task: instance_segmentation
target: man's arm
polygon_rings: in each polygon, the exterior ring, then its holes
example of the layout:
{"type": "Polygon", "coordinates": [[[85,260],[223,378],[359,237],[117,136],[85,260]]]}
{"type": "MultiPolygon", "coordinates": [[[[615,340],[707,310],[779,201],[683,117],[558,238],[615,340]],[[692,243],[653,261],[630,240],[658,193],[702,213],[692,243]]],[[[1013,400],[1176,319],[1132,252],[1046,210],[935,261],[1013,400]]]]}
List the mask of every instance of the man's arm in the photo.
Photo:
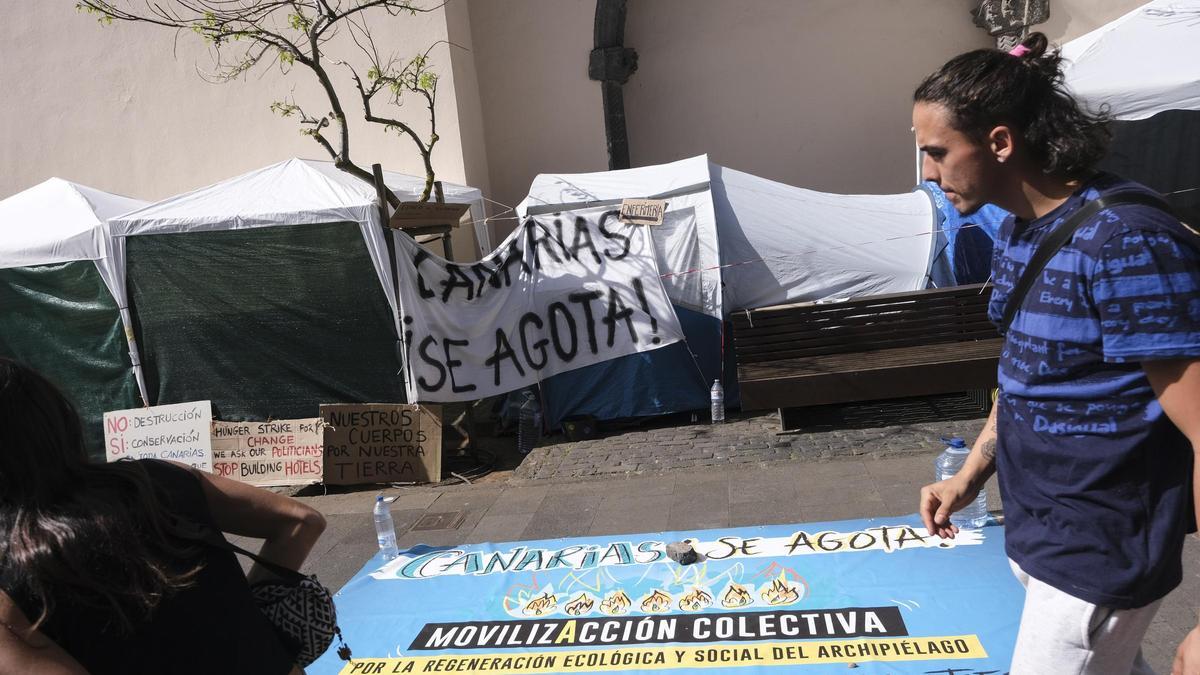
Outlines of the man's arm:
{"type": "MultiPolygon", "coordinates": [[[[1190,441],[1194,455],[1192,484],[1194,508],[1200,508],[1200,482],[1198,472],[1200,468],[1200,359],[1146,361],[1141,364],[1164,412],[1175,425],[1190,441]]],[[[1189,633],[1178,648],[1172,671],[1173,675],[1200,675],[1200,625],[1189,633]]]]}
{"type": "Polygon", "coordinates": [[[997,405],[993,405],[992,410],[984,427],[977,438],[961,470],[951,478],[925,486],[921,489],[919,511],[927,531],[942,538],[953,538],[959,529],[950,522],[950,515],[971,503],[995,471],[995,459],[997,443],[997,405]]]}

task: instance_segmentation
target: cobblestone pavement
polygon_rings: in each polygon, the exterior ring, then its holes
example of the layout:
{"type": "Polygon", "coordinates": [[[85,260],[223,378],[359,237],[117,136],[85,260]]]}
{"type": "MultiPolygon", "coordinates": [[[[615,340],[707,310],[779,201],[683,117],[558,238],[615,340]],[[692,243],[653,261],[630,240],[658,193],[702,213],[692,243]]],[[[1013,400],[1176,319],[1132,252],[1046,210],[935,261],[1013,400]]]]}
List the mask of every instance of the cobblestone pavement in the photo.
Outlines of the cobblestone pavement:
{"type": "Polygon", "coordinates": [[[703,422],[666,426],[644,427],[605,434],[601,437],[577,442],[568,441],[560,436],[549,439],[531,452],[514,473],[510,483],[640,474],[705,467],[746,466],[785,460],[821,460],[842,457],[896,457],[944,448],[941,437],[962,436],[970,443],[983,426],[984,418],[952,421],[926,422],[857,429],[834,429],[797,433],[780,433],[779,413],[737,415],[722,424],[703,422]]]}

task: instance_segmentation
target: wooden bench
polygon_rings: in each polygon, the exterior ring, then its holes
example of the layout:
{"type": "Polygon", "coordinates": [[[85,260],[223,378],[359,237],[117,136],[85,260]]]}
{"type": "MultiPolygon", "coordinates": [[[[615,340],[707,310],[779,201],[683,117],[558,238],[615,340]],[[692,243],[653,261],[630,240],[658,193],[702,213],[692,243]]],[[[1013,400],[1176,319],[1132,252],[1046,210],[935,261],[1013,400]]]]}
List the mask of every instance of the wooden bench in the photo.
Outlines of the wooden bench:
{"type": "Polygon", "coordinates": [[[794,407],[950,393],[995,387],[1002,339],[986,315],[991,286],[973,285],[865,297],[842,302],[794,304],[733,312],[732,319],[742,409],[749,410],[794,407]]]}

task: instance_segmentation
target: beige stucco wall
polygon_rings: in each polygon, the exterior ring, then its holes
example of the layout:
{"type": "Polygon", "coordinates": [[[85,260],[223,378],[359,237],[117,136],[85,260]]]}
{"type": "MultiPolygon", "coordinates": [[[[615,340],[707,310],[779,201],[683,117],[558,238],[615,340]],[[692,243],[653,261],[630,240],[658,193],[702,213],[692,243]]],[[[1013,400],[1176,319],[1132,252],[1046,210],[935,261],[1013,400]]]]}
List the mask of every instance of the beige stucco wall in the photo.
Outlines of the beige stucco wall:
{"type": "MultiPolygon", "coordinates": [[[[511,207],[524,198],[535,174],[546,172],[576,172],[599,171],[608,168],[599,84],[587,78],[588,55],[592,48],[595,0],[469,0],[471,31],[483,115],[491,189],[495,199],[511,207]]],[[[514,229],[513,220],[497,221],[494,226],[500,236],[514,229]]]]}
{"type": "Polygon", "coordinates": [[[1080,36],[1117,18],[1140,6],[1146,4],[1146,0],[1051,0],[1050,9],[1050,16],[1047,22],[1034,28],[1043,32],[1052,43],[1061,44],[1080,36]]]}
{"type": "Polygon", "coordinates": [[[841,193],[883,193],[908,191],[915,183],[910,95],[920,79],[956,53],[991,44],[985,33],[973,25],[968,11],[977,3],[966,0],[905,0],[897,3],[872,0],[806,0],[798,3],[769,0],[634,0],[630,2],[625,42],[639,51],[639,69],[626,88],[626,113],[629,121],[631,157],[635,164],[659,163],[706,152],[717,163],[801,187],[841,193]]]}
{"type": "MultiPolygon", "coordinates": [[[[919,79],[955,53],[993,43],[969,18],[976,0],[629,0],[625,42],[640,54],[640,67],[624,90],[633,164],[659,163],[706,152],[719,163],[792,184],[826,191],[879,193],[909,190],[914,179],[909,97],[919,79]]],[[[290,96],[322,113],[324,100],[306,72],[260,68],[236,83],[208,84],[196,72],[212,66],[205,47],[191,34],[122,23],[105,26],[74,10],[72,2],[24,2],[0,24],[0,83],[5,88],[0,103],[0,198],[55,175],[142,199],[159,199],[293,156],[325,158],[315,143],[269,111],[270,102],[290,96]]],[[[504,205],[516,205],[537,173],[599,171],[607,167],[600,87],[587,77],[588,52],[592,49],[595,0],[451,0],[445,9],[376,23],[379,43],[407,58],[440,39],[431,56],[441,77],[435,169],[444,180],[473,184],[504,205]]],[[[351,118],[353,156],[362,166],[377,161],[394,170],[421,174],[421,163],[407,142],[357,121],[357,97],[346,84],[342,100],[351,118]]],[[[1051,21],[1039,27],[1057,42],[1073,38],[1140,5],[1140,0],[1051,0],[1051,21]]],[[[469,228],[460,228],[454,246],[461,260],[474,250],[469,228]]],[[[423,125],[423,109],[415,100],[400,116],[423,125]]],[[[493,242],[513,228],[513,220],[493,222],[493,242]]]]}
{"type": "MultiPolygon", "coordinates": [[[[269,110],[270,103],[290,96],[318,116],[329,109],[310,72],[298,67],[289,74],[262,65],[235,83],[209,84],[197,72],[213,70],[213,61],[197,36],[151,26],[120,23],[102,27],[93,17],[76,12],[72,2],[48,2],[23,2],[0,23],[0,44],[4,45],[0,76],[5,91],[0,100],[0,197],[5,197],[55,175],[109,191],[149,200],[160,199],[295,156],[328,160],[328,156],[312,139],[302,136],[293,120],[279,118],[269,110]]],[[[433,160],[440,179],[463,183],[467,173],[463,139],[482,148],[478,134],[469,138],[459,132],[459,107],[449,46],[441,43],[430,54],[441,80],[437,110],[440,141],[433,160]]],[[[351,157],[363,167],[379,161],[387,168],[423,176],[423,168],[410,142],[360,121],[361,105],[348,79],[342,78],[341,99],[351,121],[351,157]]],[[[425,14],[392,18],[380,13],[373,22],[378,44],[406,59],[449,37],[446,12],[440,10],[425,14]]],[[[422,102],[415,99],[397,116],[423,130],[427,125],[422,102]]],[[[455,253],[473,250],[471,228],[460,228],[455,237],[455,253]]],[[[347,46],[341,37],[328,51],[331,55],[347,46]]]]}

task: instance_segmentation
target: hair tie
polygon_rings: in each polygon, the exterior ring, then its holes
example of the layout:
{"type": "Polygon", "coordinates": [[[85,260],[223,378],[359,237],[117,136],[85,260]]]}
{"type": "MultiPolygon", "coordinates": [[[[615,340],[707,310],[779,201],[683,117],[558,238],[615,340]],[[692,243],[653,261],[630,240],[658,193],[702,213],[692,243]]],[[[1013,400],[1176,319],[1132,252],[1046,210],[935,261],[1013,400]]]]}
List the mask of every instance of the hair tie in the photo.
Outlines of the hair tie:
{"type": "Polygon", "coordinates": [[[1031,49],[1023,44],[1019,44],[1010,50],[1009,50],[1008,54],[1014,57],[1020,58],[1023,57],[1031,51],[1031,49]]]}

